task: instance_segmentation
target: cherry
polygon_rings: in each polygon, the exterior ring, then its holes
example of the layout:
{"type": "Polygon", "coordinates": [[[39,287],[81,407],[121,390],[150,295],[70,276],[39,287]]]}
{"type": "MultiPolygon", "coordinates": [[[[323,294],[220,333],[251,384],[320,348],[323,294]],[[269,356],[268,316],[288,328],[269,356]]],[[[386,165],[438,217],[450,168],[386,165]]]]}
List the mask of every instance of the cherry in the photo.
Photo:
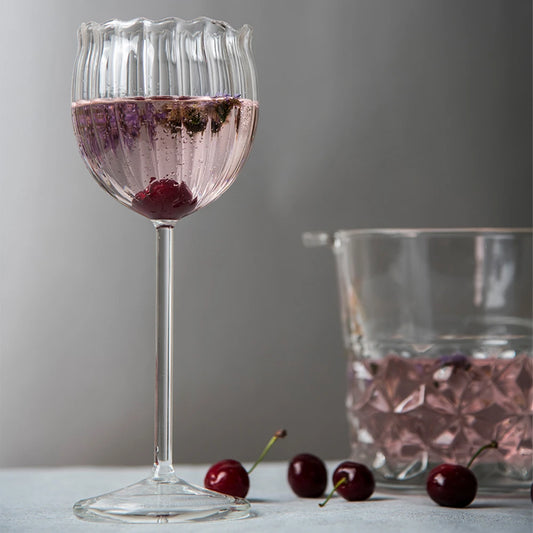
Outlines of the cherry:
{"type": "Polygon", "coordinates": [[[497,448],[497,443],[493,440],[492,442],[480,448],[474,455],[469,462],[466,467],[460,465],[445,463],[438,466],[430,471],[426,484],[426,489],[428,494],[433,501],[442,506],[461,508],[468,506],[476,497],[478,483],[476,478],[470,467],[475,459],[485,450],[491,448],[497,448]]]}
{"type": "Polygon", "coordinates": [[[167,178],[159,179],[152,177],[147,187],[143,190],[138,192],[132,200],[132,209],[152,220],[178,220],[191,213],[196,209],[197,203],[197,198],[192,193],[187,184],[183,182],[179,183],[172,179],[167,178]]]}
{"type": "Polygon", "coordinates": [[[228,459],[217,462],[210,467],[205,477],[204,484],[206,488],[236,497],[243,498],[247,495],[250,484],[248,473],[241,463],[232,459],[228,459]]]}
{"type": "Polygon", "coordinates": [[[431,471],[427,480],[426,488],[429,495],[433,501],[442,506],[461,508],[469,505],[475,498],[477,491],[477,479],[471,470],[463,466],[452,464],[441,464],[431,471]]]}
{"type": "Polygon", "coordinates": [[[288,471],[288,481],[294,493],[298,496],[306,498],[314,498],[322,496],[327,485],[327,470],[323,461],[314,455],[306,453],[297,455],[290,461],[288,471]]]}
{"type": "Polygon", "coordinates": [[[249,475],[264,458],[274,443],[280,438],[284,438],[287,433],[285,430],[278,430],[272,437],[258,458],[248,472],[239,461],[228,459],[220,461],[211,466],[207,472],[204,481],[204,486],[208,489],[235,497],[244,498],[247,494],[250,486],[249,475]]]}
{"type": "Polygon", "coordinates": [[[373,494],[375,487],[375,482],[373,474],[365,465],[350,461],[343,461],[335,470],[333,476],[333,481],[334,487],[324,502],[319,504],[320,507],[325,506],[336,490],[343,498],[349,501],[362,501],[367,499],[373,494]]]}

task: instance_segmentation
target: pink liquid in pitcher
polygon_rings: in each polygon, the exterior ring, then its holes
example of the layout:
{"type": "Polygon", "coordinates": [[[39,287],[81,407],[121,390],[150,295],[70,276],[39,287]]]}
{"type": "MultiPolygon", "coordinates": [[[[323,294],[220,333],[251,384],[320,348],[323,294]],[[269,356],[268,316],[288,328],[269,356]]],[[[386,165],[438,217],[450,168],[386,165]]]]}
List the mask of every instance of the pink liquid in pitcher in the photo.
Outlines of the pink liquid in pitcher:
{"type": "Polygon", "coordinates": [[[422,484],[429,469],[442,461],[465,465],[477,449],[493,440],[497,441],[499,449],[486,451],[474,464],[473,469],[478,476],[481,491],[497,485],[513,488],[530,484],[532,475],[533,361],[530,350],[507,351],[495,357],[478,352],[476,357],[461,354],[432,358],[401,356],[397,353],[388,353],[381,358],[358,357],[354,352],[349,352],[347,403],[351,445],[353,457],[372,466],[381,482],[408,487],[422,484]]]}
{"type": "Polygon", "coordinates": [[[141,214],[153,220],[177,220],[206,205],[218,197],[231,185],[248,155],[256,126],[258,103],[250,100],[233,97],[162,97],[101,99],[73,103],[72,110],[75,131],[83,157],[92,173],[103,188],[119,201],[141,214]]]}

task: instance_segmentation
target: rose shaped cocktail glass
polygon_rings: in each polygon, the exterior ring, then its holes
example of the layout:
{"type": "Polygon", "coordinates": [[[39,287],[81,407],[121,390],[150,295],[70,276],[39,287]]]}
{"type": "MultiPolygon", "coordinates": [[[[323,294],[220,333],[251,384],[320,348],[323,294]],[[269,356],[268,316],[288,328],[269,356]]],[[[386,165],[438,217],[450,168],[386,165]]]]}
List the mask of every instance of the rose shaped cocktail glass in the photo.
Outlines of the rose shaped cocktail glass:
{"type": "Polygon", "coordinates": [[[158,21],[142,19],[82,24],[78,32],[79,44],[73,77],[72,118],[82,156],[96,181],[119,202],[152,221],[157,235],[156,330],[156,391],[154,464],[152,477],[125,488],[74,504],[74,514],[83,519],[128,522],[166,522],[240,518],[249,515],[249,504],[244,500],[223,495],[188,484],[176,475],[172,461],[172,233],[177,221],[215,200],[232,184],[249,152],[255,131],[258,109],[254,63],[251,48],[251,29],[247,25],[237,31],[224,22],[203,18],[188,21],[171,18],[158,21]]]}

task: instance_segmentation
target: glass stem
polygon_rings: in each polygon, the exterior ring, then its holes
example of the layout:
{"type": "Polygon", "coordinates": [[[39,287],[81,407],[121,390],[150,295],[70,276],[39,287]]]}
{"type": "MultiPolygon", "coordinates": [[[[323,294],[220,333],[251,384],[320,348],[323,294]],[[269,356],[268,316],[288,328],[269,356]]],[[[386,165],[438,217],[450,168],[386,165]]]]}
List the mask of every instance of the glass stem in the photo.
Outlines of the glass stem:
{"type": "Polygon", "coordinates": [[[173,429],[172,406],[172,328],[173,268],[173,226],[156,224],[157,243],[156,248],[156,360],[155,416],[154,455],[154,466],[153,479],[161,480],[172,475],[174,471],[172,461],[172,435],[173,429]]]}

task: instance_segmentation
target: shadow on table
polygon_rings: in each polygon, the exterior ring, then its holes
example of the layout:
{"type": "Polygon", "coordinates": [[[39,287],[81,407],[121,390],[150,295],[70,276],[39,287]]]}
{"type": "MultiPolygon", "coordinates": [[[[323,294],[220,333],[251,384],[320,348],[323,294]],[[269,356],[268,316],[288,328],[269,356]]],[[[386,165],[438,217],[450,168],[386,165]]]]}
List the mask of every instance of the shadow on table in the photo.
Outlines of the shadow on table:
{"type": "MultiPolygon", "coordinates": [[[[261,498],[246,498],[252,504],[275,503],[286,502],[286,500],[269,499],[261,498]]],[[[372,497],[364,502],[375,502],[395,500],[396,498],[385,496],[378,496],[372,497]]],[[[300,498],[295,495],[295,499],[303,501],[307,501],[311,502],[315,501],[317,504],[325,500],[326,496],[319,498],[300,498]]],[[[333,499],[341,499],[342,501],[342,496],[334,496],[333,499]]]]}

